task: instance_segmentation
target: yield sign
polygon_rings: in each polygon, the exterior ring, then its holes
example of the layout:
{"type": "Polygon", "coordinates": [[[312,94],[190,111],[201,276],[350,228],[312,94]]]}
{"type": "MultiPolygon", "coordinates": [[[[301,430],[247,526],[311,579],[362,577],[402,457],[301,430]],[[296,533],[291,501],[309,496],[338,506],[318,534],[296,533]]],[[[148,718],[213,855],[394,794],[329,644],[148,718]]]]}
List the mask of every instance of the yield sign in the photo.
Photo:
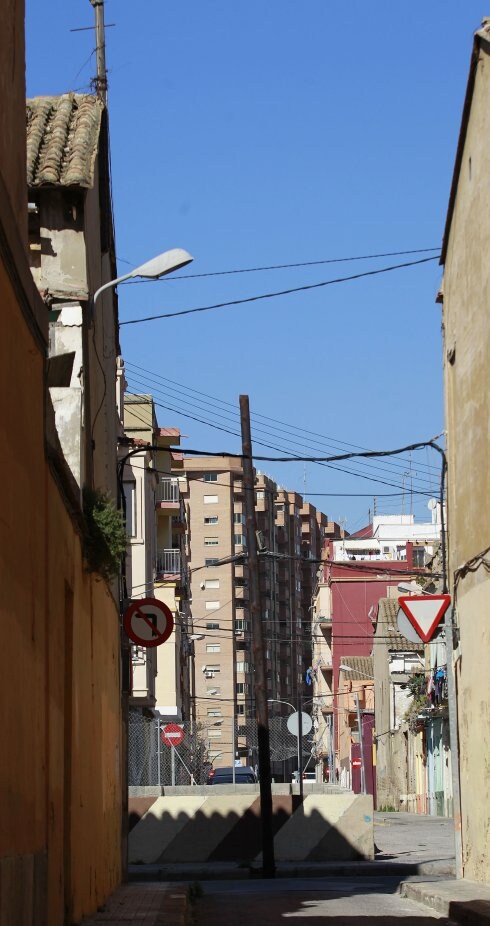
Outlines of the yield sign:
{"type": "Polygon", "coordinates": [[[165,642],[171,635],[174,624],[172,612],[166,604],[154,598],[144,598],[131,602],[124,615],[124,629],[128,637],[137,645],[147,647],[155,647],[165,642]]]}
{"type": "Polygon", "coordinates": [[[398,599],[400,606],[414,629],[424,643],[428,643],[432,638],[437,627],[450,604],[451,600],[449,595],[446,594],[437,596],[428,595],[414,596],[403,596],[398,599]]]}

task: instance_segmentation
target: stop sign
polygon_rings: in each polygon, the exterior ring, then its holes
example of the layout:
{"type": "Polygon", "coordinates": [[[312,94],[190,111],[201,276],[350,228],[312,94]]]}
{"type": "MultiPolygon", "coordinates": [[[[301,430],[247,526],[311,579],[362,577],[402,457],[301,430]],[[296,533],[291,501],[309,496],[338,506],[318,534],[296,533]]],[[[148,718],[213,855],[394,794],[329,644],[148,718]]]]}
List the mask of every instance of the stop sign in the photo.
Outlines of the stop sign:
{"type": "Polygon", "coordinates": [[[177,746],[181,744],[184,738],[184,731],[177,723],[167,723],[161,732],[161,741],[168,746],[177,746]]]}

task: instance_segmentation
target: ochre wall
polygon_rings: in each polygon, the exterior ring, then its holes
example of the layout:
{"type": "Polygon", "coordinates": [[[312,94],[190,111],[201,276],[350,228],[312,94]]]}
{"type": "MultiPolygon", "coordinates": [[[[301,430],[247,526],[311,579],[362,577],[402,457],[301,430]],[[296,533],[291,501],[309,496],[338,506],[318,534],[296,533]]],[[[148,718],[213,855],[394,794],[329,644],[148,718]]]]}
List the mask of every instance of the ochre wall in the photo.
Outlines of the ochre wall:
{"type": "Polygon", "coordinates": [[[463,860],[464,877],[486,881],[490,878],[490,774],[490,674],[488,670],[490,651],[490,576],[481,564],[454,587],[454,570],[490,546],[490,431],[490,332],[489,317],[490,295],[490,265],[487,257],[490,247],[490,150],[487,142],[490,132],[490,54],[487,46],[480,50],[473,96],[459,174],[444,271],[444,358],[448,469],[449,578],[461,643],[456,653],[463,860]]]}
{"type": "Polygon", "coordinates": [[[26,183],[25,87],[24,0],[3,0],[0,4],[0,98],[2,102],[0,109],[0,168],[22,240],[26,245],[27,239],[26,183]]]}
{"type": "Polygon", "coordinates": [[[69,922],[76,921],[102,903],[121,878],[121,735],[118,610],[105,584],[84,571],[79,537],[44,454],[44,357],[19,308],[19,289],[15,293],[0,248],[0,300],[4,336],[0,339],[1,455],[2,512],[0,518],[0,572],[2,579],[0,618],[2,629],[2,758],[0,764],[0,793],[3,799],[0,820],[0,891],[4,922],[63,925],[65,903],[69,922]]]}

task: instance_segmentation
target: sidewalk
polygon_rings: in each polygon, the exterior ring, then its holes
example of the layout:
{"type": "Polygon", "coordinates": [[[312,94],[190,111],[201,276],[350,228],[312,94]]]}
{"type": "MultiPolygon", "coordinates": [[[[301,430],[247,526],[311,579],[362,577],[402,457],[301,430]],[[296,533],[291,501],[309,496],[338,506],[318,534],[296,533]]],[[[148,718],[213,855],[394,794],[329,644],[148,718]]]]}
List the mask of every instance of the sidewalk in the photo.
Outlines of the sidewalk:
{"type": "Polygon", "coordinates": [[[186,926],[190,918],[190,894],[188,885],[161,883],[157,884],[141,883],[123,884],[117,889],[99,912],[82,921],[82,926],[102,926],[107,923],[116,926],[126,926],[129,922],[134,926],[186,926]]]}
{"type": "Polygon", "coordinates": [[[415,881],[405,882],[401,885],[400,892],[402,896],[428,907],[461,926],[490,926],[490,886],[482,883],[463,880],[439,880],[435,881],[415,881]]]}

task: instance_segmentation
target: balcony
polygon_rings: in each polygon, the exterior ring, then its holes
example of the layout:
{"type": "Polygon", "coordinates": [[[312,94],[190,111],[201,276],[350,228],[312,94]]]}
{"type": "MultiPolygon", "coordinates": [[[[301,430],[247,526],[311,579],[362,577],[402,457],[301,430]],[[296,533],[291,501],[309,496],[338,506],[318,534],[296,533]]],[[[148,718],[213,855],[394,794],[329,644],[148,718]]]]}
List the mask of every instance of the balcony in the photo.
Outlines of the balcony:
{"type": "Polygon", "coordinates": [[[182,578],[182,560],[181,551],[177,549],[162,549],[157,551],[156,566],[156,574],[158,578],[182,578]]]}
{"type": "Polygon", "coordinates": [[[177,478],[168,476],[160,476],[159,482],[156,491],[156,502],[159,507],[174,510],[180,510],[180,494],[179,481],[177,478]]]}

